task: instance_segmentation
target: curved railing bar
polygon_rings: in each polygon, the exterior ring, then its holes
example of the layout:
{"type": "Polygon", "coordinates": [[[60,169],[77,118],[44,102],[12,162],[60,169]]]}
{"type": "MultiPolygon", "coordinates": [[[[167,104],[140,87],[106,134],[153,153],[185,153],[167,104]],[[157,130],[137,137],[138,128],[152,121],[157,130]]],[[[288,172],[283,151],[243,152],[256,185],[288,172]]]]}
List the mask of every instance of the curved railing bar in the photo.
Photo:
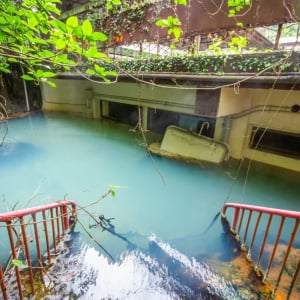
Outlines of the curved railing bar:
{"type": "Polygon", "coordinates": [[[20,218],[25,216],[26,215],[34,214],[35,213],[44,211],[50,209],[57,208],[70,205],[72,206],[72,210],[75,215],[76,213],[76,204],[74,201],[70,200],[61,200],[63,201],[58,201],[53,203],[37,206],[29,208],[26,208],[14,211],[0,213],[0,222],[7,222],[11,221],[16,218],[20,218]]]}
{"type": "Polygon", "coordinates": [[[226,213],[226,211],[228,207],[245,209],[259,212],[282,216],[293,218],[300,218],[300,211],[295,211],[280,209],[273,208],[260,206],[251,205],[236,203],[225,203],[222,209],[222,213],[225,217],[226,213]]]}

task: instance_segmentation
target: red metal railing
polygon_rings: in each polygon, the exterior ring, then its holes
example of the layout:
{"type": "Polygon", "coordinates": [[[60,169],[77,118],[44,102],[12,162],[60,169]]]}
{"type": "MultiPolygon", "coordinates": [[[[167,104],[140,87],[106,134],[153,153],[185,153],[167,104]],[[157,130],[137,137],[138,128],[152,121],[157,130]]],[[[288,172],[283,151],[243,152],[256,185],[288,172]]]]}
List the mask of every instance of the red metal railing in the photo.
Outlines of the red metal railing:
{"type": "Polygon", "coordinates": [[[21,300],[24,298],[24,282],[21,269],[18,264],[12,264],[14,260],[19,262],[24,260],[24,270],[26,270],[26,281],[30,288],[31,295],[35,295],[36,291],[35,280],[36,275],[42,280],[44,271],[43,264],[43,253],[46,253],[47,262],[51,264],[51,256],[57,252],[57,247],[58,243],[69,228],[76,223],[76,203],[70,200],[66,200],[49,204],[0,214],[0,224],[1,228],[6,227],[8,235],[9,245],[6,250],[12,252],[7,262],[4,270],[0,261],[0,286],[2,293],[3,299],[6,300],[10,298],[7,282],[11,276],[15,276],[18,291],[17,298],[21,300]]]}
{"type": "MultiPolygon", "coordinates": [[[[254,269],[257,275],[261,275],[263,282],[267,280],[271,271],[272,266],[277,255],[278,246],[282,238],[286,238],[290,233],[290,237],[288,243],[285,243],[285,250],[280,254],[284,254],[281,263],[273,291],[273,297],[276,294],[288,261],[298,231],[300,220],[300,212],[285,210],[235,203],[226,203],[222,209],[222,217],[224,221],[227,218],[226,213],[229,208],[233,209],[232,224],[230,229],[240,243],[241,249],[247,251],[247,258],[249,261],[253,261],[252,252],[254,252],[254,243],[258,244],[257,250],[258,248],[259,250],[256,255],[256,260],[254,269]],[[262,267],[262,260],[263,256],[268,257],[266,267],[262,267]],[[267,251],[265,251],[267,243],[271,241],[267,246],[271,246],[271,253],[266,254],[267,251]],[[270,232],[275,233],[275,239],[270,238],[270,232]],[[258,237],[258,233],[262,233],[262,236],[258,237]],[[275,216],[278,220],[274,221],[275,216]],[[284,225],[289,222],[288,226],[284,225]],[[286,232],[283,234],[283,229],[286,232]]],[[[287,292],[287,299],[289,299],[295,286],[296,280],[299,274],[300,264],[300,259],[298,256],[298,262],[294,267],[293,274],[290,278],[289,288],[287,292]]],[[[274,275],[274,270],[271,274],[274,275]]]]}

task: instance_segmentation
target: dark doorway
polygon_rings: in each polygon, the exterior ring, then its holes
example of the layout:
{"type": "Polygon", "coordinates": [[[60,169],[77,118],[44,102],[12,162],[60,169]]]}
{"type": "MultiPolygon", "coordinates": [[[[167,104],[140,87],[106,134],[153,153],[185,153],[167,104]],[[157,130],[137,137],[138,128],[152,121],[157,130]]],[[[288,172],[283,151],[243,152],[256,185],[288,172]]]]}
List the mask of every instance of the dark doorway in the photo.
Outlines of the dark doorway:
{"type": "Polygon", "coordinates": [[[109,113],[108,117],[118,122],[123,123],[134,126],[138,123],[138,106],[126,104],[111,102],[108,103],[109,109],[109,113]]]}
{"type": "Polygon", "coordinates": [[[177,125],[178,123],[179,117],[179,113],[172,112],[163,110],[151,109],[151,107],[148,111],[148,128],[149,130],[157,133],[164,134],[164,133],[166,129],[169,125],[177,125]]]}

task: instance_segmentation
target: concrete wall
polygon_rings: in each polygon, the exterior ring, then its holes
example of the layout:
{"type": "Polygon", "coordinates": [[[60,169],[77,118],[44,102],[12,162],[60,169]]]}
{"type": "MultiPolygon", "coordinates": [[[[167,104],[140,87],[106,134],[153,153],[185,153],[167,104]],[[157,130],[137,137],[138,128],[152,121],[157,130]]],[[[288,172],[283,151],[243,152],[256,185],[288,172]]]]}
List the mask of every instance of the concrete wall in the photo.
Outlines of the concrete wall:
{"type": "Polygon", "coordinates": [[[99,116],[99,101],[110,101],[134,105],[140,105],[146,107],[190,114],[194,114],[195,108],[195,99],[196,91],[192,89],[185,90],[170,88],[156,87],[149,85],[138,83],[115,83],[109,84],[95,83],[85,80],[63,79],[55,79],[51,81],[56,83],[56,88],[52,88],[43,82],[41,87],[43,100],[43,109],[46,111],[65,111],[83,114],[88,116],[91,112],[91,106],[95,116],[99,116]]]}
{"type": "Polygon", "coordinates": [[[247,158],[293,170],[300,171],[300,161],[297,159],[286,157],[261,151],[253,150],[248,147],[253,127],[258,127],[293,133],[300,134],[300,112],[291,112],[291,107],[296,104],[300,106],[300,91],[296,90],[257,89],[240,89],[238,92],[231,88],[222,89],[219,108],[219,117],[223,117],[227,116],[227,121],[225,125],[230,132],[228,142],[230,146],[230,155],[236,159],[247,158]]]}
{"type": "MultiPolygon", "coordinates": [[[[248,158],[300,172],[300,160],[256,150],[248,148],[253,127],[265,128],[300,134],[300,112],[292,112],[291,107],[296,104],[300,106],[300,91],[294,90],[260,89],[248,88],[223,88],[221,92],[218,112],[216,119],[214,138],[219,141],[223,141],[229,146],[230,156],[237,159],[248,158]]],[[[121,82],[110,84],[102,84],[80,79],[68,78],[70,79],[55,79],[56,88],[52,88],[46,84],[42,84],[43,110],[48,111],[61,111],[75,113],[90,117],[99,118],[103,115],[109,115],[107,102],[111,101],[121,103],[141,106],[144,118],[143,127],[147,127],[147,108],[153,108],[182,113],[191,115],[195,115],[196,95],[196,89],[182,89],[157,87],[140,83],[128,82],[121,82]]]]}

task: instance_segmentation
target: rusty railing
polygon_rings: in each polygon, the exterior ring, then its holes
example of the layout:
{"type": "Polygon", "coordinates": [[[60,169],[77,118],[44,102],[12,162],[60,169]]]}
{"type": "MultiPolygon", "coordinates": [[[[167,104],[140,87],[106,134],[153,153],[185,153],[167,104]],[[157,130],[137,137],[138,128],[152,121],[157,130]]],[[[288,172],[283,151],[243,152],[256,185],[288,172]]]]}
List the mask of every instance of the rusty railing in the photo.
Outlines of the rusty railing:
{"type": "MultiPolygon", "coordinates": [[[[247,251],[247,260],[254,262],[254,269],[256,274],[261,277],[263,282],[267,281],[272,269],[272,276],[276,275],[272,295],[275,296],[281,282],[283,274],[287,267],[287,263],[297,235],[300,221],[300,212],[295,211],[285,210],[235,203],[226,203],[222,209],[222,217],[224,222],[228,217],[226,213],[228,209],[233,209],[232,223],[229,223],[231,233],[235,235],[236,238],[240,243],[241,250],[247,251]],[[288,237],[288,242],[283,243],[284,249],[281,253],[279,268],[275,272],[272,268],[276,256],[276,263],[278,266],[278,245],[282,244],[281,240],[288,237]],[[263,258],[265,258],[263,263],[263,258]]],[[[300,264],[300,259],[298,255],[297,260],[293,267],[293,270],[289,270],[289,286],[286,299],[289,299],[295,286],[296,280],[299,274],[300,264]]]]}
{"type": "Polygon", "coordinates": [[[1,249],[0,253],[7,253],[8,259],[4,266],[0,263],[0,286],[2,293],[2,298],[6,300],[10,298],[10,294],[8,291],[8,281],[13,275],[13,279],[17,284],[17,298],[21,300],[24,299],[25,281],[28,288],[29,285],[29,293],[27,287],[26,292],[35,296],[37,289],[36,284],[37,280],[42,280],[45,274],[45,270],[43,266],[43,257],[47,259],[47,264],[51,263],[52,256],[57,253],[58,244],[68,229],[75,225],[76,217],[76,204],[70,200],[65,200],[49,204],[10,212],[0,213],[0,224],[2,245],[6,246],[6,249],[1,249]],[[4,233],[6,228],[7,234],[4,233]]]}

